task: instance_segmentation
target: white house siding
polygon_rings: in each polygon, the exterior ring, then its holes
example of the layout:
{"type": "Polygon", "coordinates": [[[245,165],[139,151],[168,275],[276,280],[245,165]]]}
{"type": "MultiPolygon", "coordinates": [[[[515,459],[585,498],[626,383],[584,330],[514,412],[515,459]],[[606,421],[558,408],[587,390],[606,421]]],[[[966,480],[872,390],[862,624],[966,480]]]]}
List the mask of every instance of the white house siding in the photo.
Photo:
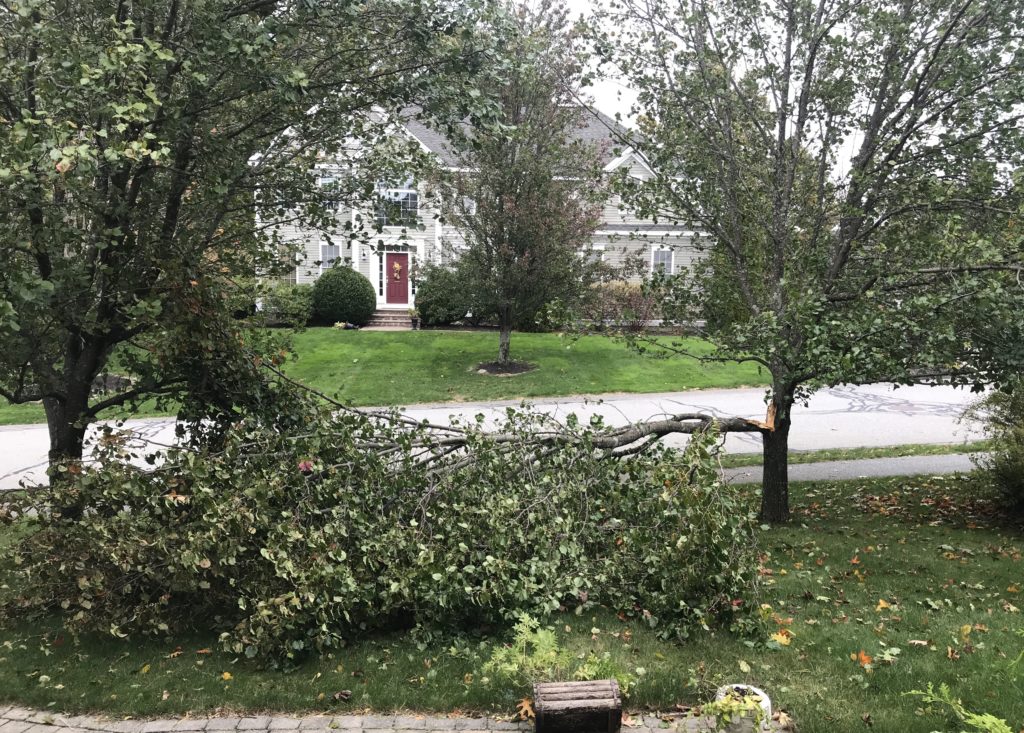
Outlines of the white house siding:
{"type": "MultiPolygon", "coordinates": [[[[400,228],[386,228],[383,233],[371,232],[366,241],[350,243],[344,230],[337,240],[343,247],[341,258],[369,279],[378,295],[378,307],[410,308],[414,306],[415,294],[410,292],[409,303],[389,306],[381,292],[379,251],[406,251],[410,253],[410,266],[431,263],[451,265],[464,241],[462,235],[452,227],[441,224],[437,216],[438,210],[423,186],[418,186],[420,228],[410,228],[403,233],[400,228]]],[[[643,261],[642,274],[630,276],[635,282],[652,272],[655,262],[654,251],[671,249],[673,272],[691,264],[700,256],[693,244],[693,233],[670,222],[654,222],[642,219],[624,206],[618,196],[614,196],[602,207],[600,227],[593,237],[592,249],[603,250],[602,260],[616,268],[622,267],[631,257],[643,261]]],[[[282,239],[302,243],[302,252],[295,273],[295,282],[309,284],[314,283],[321,271],[321,234],[289,226],[281,226],[282,239]]],[[[608,171],[619,170],[625,165],[630,176],[643,180],[651,177],[651,170],[635,155],[625,155],[609,163],[608,171]]],[[[408,131],[414,135],[426,135],[420,141],[446,164],[454,165],[443,146],[421,125],[409,123],[408,131]]],[[[352,210],[338,211],[339,222],[353,221],[352,210]]],[[[363,221],[372,226],[374,219],[372,211],[363,215],[363,221]]]]}
{"type": "Polygon", "coordinates": [[[313,262],[319,259],[319,255],[313,256],[313,248],[319,249],[319,238],[318,234],[291,224],[278,226],[277,233],[283,250],[288,252],[290,257],[295,251],[296,265],[293,277],[295,283],[302,284],[312,283],[319,274],[319,268],[315,272],[310,272],[313,262]]]}
{"type": "MultiPolygon", "coordinates": [[[[328,235],[315,230],[290,226],[281,230],[289,229],[289,241],[300,243],[300,250],[297,256],[296,271],[296,283],[301,284],[313,284],[322,272],[322,245],[327,243],[328,235]]],[[[350,209],[339,209],[336,215],[339,227],[330,233],[330,241],[339,247],[339,256],[342,261],[353,259],[353,247],[345,224],[351,220],[352,213],[350,209]]]]}
{"type": "Polygon", "coordinates": [[[634,156],[629,159],[628,163],[629,167],[628,171],[628,175],[643,180],[647,180],[652,177],[650,169],[641,161],[636,157],[634,156]]]}
{"type": "MultiPolygon", "coordinates": [[[[682,266],[690,266],[700,255],[693,246],[693,237],[686,227],[667,222],[656,223],[639,217],[623,204],[620,197],[616,195],[607,200],[602,210],[602,223],[594,237],[594,248],[604,248],[603,261],[616,268],[621,268],[632,258],[638,258],[644,263],[643,275],[653,272],[653,251],[661,249],[672,249],[673,271],[677,271],[682,266]]],[[[648,179],[650,172],[645,165],[633,158],[623,164],[630,165],[629,174],[637,178],[648,179]]],[[[633,273],[628,280],[639,283],[643,276],[633,273]]]]}

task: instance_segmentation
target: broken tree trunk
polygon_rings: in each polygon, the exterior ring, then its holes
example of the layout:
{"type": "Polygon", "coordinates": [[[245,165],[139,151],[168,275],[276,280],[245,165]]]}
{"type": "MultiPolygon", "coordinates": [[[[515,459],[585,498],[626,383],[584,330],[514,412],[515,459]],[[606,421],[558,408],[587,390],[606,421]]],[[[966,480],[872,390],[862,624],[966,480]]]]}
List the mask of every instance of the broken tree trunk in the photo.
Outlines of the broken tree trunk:
{"type": "Polygon", "coordinates": [[[622,714],[621,697],[616,679],[580,682],[542,683],[534,685],[534,705],[536,733],[618,733],[621,727],[622,714]]]}

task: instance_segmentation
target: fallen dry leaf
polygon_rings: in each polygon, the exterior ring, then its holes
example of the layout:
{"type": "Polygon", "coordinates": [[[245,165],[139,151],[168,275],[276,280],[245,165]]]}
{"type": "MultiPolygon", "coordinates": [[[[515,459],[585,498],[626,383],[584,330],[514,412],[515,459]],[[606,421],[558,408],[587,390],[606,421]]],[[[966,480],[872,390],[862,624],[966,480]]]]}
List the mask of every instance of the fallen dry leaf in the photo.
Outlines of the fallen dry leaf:
{"type": "Polygon", "coordinates": [[[533,703],[531,698],[526,697],[519,701],[516,707],[517,713],[520,720],[531,720],[535,719],[535,712],[533,707],[533,703]]]}
{"type": "Polygon", "coordinates": [[[792,730],[793,726],[793,718],[785,712],[780,710],[774,713],[772,717],[773,721],[777,723],[780,729],[792,730]]]}
{"type": "Polygon", "coordinates": [[[857,662],[860,666],[866,670],[870,670],[873,660],[873,658],[862,649],[858,652],[852,653],[850,655],[851,660],[857,662]]]}

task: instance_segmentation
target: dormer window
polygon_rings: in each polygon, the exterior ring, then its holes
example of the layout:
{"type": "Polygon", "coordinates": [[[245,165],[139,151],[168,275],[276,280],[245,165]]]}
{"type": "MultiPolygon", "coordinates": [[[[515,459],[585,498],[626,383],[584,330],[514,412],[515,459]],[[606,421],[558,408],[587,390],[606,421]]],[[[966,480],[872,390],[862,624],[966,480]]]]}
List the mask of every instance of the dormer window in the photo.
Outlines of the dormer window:
{"type": "Polygon", "coordinates": [[[376,221],[378,228],[393,226],[412,226],[418,221],[418,193],[413,179],[409,178],[397,184],[385,181],[380,181],[377,186],[378,200],[376,211],[376,221]]]}

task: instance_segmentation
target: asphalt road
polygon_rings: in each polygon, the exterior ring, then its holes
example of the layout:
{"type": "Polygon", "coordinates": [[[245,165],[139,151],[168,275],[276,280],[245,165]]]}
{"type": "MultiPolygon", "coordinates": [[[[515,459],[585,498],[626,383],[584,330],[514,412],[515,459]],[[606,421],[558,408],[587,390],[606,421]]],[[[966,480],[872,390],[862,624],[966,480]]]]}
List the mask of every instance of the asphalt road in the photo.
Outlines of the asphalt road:
{"type": "MultiPolygon", "coordinates": [[[[965,454],[941,455],[847,460],[791,465],[788,470],[790,481],[819,481],[897,476],[930,475],[970,472],[975,468],[970,456],[965,454]]],[[[761,483],[761,466],[724,469],[723,473],[728,480],[734,483],[761,483]]]]}
{"type": "MultiPolygon", "coordinates": [[[[968,391],[947,386],[892,387],[886,384],[824,389],[794,408],[790,447],[797,450],[883,446],[916,443],[954,443],[981,438],[978,426],[959,422],[961,413],[978,397],[968,391]]],[[[573,412],[583,421],[598,413],[608,424],[621,425],[683,412],[703,412],[723,416],[734,415],[763,419],[765,411],[764,390],[763,389],[709,390],[643,395],[627,394],[536,400],[533,405],[558,420],[573,412]]],[[[16,488],[20,481],[38,482],[44,480],[48,439],[46,425],[0,426],[0,489],[16,488]]],[[[453,403],[407,407],[408,416],[438,422],[453,416],[468,419],[481,412],[489,422],[518,401],[480,403],[453,403]]],[[[137,446],[151,451],[174,441],[172,419],[140,419],[125,423],[136,434],[137,446]]],[[[760,451],[760,438],[752,434],[730,434],[725,447],[732,452],[760,451]]],[[[884,459],[877,470],[896,471],[901,465],[924,467],[926,473],[939,464],[938,457],[927,457],[914,464],[904,459],[884,459]]],[[[806,467],[793,466],[791,475],[795,481],[806,467]]],[[[672,436],[670,442],[683,443],[683,436],[672,436]]],[[[847,469],[855,472],[867,469],[858,465],[847,469]]]]}

